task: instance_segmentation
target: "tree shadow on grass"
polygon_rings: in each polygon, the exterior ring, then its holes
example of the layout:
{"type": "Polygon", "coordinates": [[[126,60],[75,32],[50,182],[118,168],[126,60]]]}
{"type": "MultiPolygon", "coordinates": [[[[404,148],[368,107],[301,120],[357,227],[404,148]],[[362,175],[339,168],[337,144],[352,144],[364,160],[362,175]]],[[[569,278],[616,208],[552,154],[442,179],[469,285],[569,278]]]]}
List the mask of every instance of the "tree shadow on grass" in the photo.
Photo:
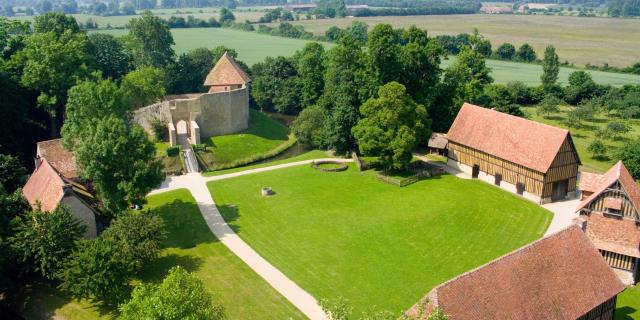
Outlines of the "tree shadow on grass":
{"type": "Polygon", "coordinates": [[[163,242],[163,247],[168,248],[176,248],[187,249],[192,248],[199,244],[215,242],[220,241],[213,236],[206,223],[197,205],[192,202],[185,202],[181,200],[175,200],[154,209],[164,220],[168,231],[167,239],[163,242]]]}
{"type": "Polygon", "coordinates": [[[100,303],[92,303],[88,301],[78,301],[73,299],[68,294],[57,288],[55,284],[45,280],[35,280],[30,283],[25,285],[15,296],[15,300],[11,301],[10,308],[25,319],[53,319],[58,318],[56,311],[71,303],[77,304],[72,309],[88,310],[88,312],[93,311],[103,316],[115,319],[118,315],[117,308],[100,303]]]}
{"type": "Polygon", "coordinates": [[[610,161],[610,158],[607,156],[605,155],[601,155],[603,156],[592,156],[592,160],[593,158],[594,160],[603,162],[610,161]]]}
{"type": "Polygon", "coordinates": [[[238,207],[236,205],[228,204],[223,205],[218,205],[218,209],[225,221],[235,233],[239,233],[242,227],[232,222],[234,222],[238,219],[240,215],[238,207]]]}
{"type": "Polygon", "coordinates": [[[615,308],[615,319],[618,320],[633,320],[634,318],[632,315],[636,310],[637,309],[627,306],[619,308],[615,308]]]}
{"type": "Polygon", "coordinates": [[[157,283],[161,282],[168,273],[170,269],[176,266],[180,266],[189,272],[193,272],[198,271],[203,264],[203,259],[197,256],[191,255],[181,255],[173,253],[159,257],[145,267],[144,271],[141,275],[141,279],[145,282],[152,282],[157,283]]]}
{"type": "Polygon", "coordinates": [[[542,116],[547,120],[559,121],[563,121],[565,118],[561,116],[557,115],[548,115],[550,116],[544,115],[546,116],[542,116]]]}

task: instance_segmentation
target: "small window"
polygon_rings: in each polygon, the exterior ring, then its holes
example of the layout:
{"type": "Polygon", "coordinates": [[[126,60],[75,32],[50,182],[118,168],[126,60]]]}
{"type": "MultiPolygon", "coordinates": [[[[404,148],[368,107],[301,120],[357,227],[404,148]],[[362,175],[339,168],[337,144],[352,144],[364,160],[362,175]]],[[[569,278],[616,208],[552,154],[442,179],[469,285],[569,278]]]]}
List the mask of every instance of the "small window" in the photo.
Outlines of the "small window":
{"type": "Polygon", "coordinates": [[[604,213],[611,215],[620,216],[622,216],[622,214],[621,210],[612,208],[605,208],[604,213]]]}

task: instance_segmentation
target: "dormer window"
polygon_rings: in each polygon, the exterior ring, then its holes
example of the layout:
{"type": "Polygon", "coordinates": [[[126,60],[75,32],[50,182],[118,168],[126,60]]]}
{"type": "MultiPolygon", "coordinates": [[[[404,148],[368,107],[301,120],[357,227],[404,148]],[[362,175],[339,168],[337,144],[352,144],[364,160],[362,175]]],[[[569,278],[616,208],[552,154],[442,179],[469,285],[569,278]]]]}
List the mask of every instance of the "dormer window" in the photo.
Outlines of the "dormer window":
{"type": "Polygon", "coordinates": [[[604,213],[606,214],[618,216],[622,216],[622,199],[619,199],[608,197],[604,199],[604,213]]]}

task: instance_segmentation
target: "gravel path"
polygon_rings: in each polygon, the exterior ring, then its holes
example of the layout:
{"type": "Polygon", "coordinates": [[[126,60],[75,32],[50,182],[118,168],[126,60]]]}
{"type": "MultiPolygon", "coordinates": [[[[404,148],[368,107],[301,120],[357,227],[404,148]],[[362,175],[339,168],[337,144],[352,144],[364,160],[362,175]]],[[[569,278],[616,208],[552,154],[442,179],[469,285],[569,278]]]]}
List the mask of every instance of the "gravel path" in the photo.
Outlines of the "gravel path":
{"type": "MultiPolygon", "coordinates": [[[[180,176],[168,177],[158,189],[152,191],[150,195],[157,194],[173,190],[185,188],[189,190],[196,201],[198,207],[212,233],[228,248],[274,288],[309,318],[313,320],[326,318],[325,314],[319,305],[316,299],[263,258],[238,236],[227,224],[218,210],[208,189],[206,183],[210,181],[221,180],[256,173],[309,164],[315,160],[305,160],[295,162],[248,170],[218,176],[204,177],[198,173],[191,173],[180,176]]],[[[351,163],[352,159],[329,159],[351,163]]],[[[330,160],[328,159],[314,159],[318,160],[330,160]]]]}

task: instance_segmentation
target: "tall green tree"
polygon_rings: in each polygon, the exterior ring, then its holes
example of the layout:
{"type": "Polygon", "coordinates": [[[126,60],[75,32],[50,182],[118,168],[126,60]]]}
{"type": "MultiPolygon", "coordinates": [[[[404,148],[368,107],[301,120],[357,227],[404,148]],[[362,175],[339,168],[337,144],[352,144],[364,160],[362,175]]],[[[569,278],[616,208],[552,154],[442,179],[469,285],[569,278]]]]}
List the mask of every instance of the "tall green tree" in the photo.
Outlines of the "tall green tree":
{"type": "Polygon", "coordinates": [[[356,41],[362,46],[366,46],[368,39],[368,26],[365,22],[359,21],[353,21],[344,31],[344,33],[348,34],[356,41]]]}
{"type": "Polygon", "coordinates": [[[0,148],[1,152],[19,155],[25,154],[25,131],[29,129],[32,122],[29,116],[29,105],[27,97],[28,93],[20,85],[18,81],[0,70],[0,96],[2,99],[0,110],[0,148]]]}
{"type": "Polygon", "coordinates": [[[560,68],[560,64],[558,56],[555,51],[555,48],[552,44],[546,47],[542,66],[543,70],[543,74],[541,76],[541,80],[543,88],[546,92],[550,92],[555,85],[557,81],[560,68]]]}
{"type": "Polygon", "coordinates": [[[434,120],[440,121],[444,121],[442,128],[448,129],[448,127],[464,102],[468,102],[482,104],[484,101],[485,86],[492,83],[493,79],[490,75],[491,70],[486,65],[486,60],[484,56],[468,47],[464,47],[460,52],[454,63],[445,70],[442,86],[437,90],[443,103],[435,103],[444,106],[448,106],[448,110],[438,110],[438,117],[434,116],[434,120]]]}
{"type": "Polygon", "coordinates": [[[564,97],[567,102],[571,104],[578,104],[582,102],[591,99],[597,95],[600,89],[598,85],[593,80],[590,73],[580,70],[579,71],[575,71],[570,74],[568,79],[569,85],[564,88],[564,97]]]}
{"type": "Polygon", "coordinates": [[[23,185],[25,181],[27,176],[27,172],[26,170],[19,161],[18,158],[8,154],[0,154],[0,182],[1,188],[7,192],[12,193],[23,185]]]}
{"type": "Polygon", "coordinates": [[[545,97],[537,108],[537,112],[539,115],[543,115],[548,118],[549,118],[551,114],[560,112],[560,106],[563,102],[558,98],[553,95],[546,95],[545,97]]]}
{"type": "Polygon", "coordinates": [[[252,69],[252,84],[251,93],[257,105],[263,110],[272,110],[284,113],[292,114],[296,114],[301,110],[300,91],[301,84],[298,80],[298,75],[295,67],[295,63],[292,59],[279,56],[275,58],[267,57],[264,62],[255,64],[252,69]]]}
{"type": "Polygon", "coordinates": [[[228,25],[232,24],[235,20],[235,17],[233,13],[227,8],[222,8],[220,11],[219,16],[219,20],[220,24],[224,25],[228,25]]]}
{"type": "Polygon", "coordinates": [[[436,87],[440,80],[442,73],[440,67],[440,63],[445,53],[442,47],[434,40],[428,38],[426,31],[421,30],[414,26],[412,26],[405,30],[402,37],[405,44],[402,48],[400,55],[401,70],[400,81],[406,88],[408,94],[410,94],[416,102],[424,104],[430,104],[435,95],[436,87]]]}
{"type": "Polygon", "coordinates": [[[160,101],[164,96],[166,92],[165,75],[163,69],[146,66],[142,66],[124,76],[121,83],[119,93],[123,99],[123,103],[130,109],[135,109],[160,101]]]}
{"type": "Polygon", "coordinates": [[[394,31],[391,25],[387,24],[377,24],[371,31],[368,36],[368,54],[370,58],[370,66],[377,80],[380,85],[393,81],[398,81],[402,70],[400,60],[400,40],[397,32],[394,31]]]}
{"type": "Polygon", "coordinates": [[[93,33],[89,35],[88,52],[94,68],[101,71],[104,77],[118,80],[123,76],[132,70],[133,62],[133,58],[129,52],[125,50],[121,40],[109,34],[103,33],[93,33]]]}
{"type": "Polygon", "coordinates": [[[126,300],[129,294],[131,275],[130,265],[122,253],[118,242],[110,238],[99,237],[95,239],[77,241],[77,247],[65,261],[64,266],[57,276],[60,281],[60,288],[76,299],[88,299],[96,302],[114,306],[126,300]]]}
{"type": "Polygon", "coordinates": [[[34,210],[25,216],[20,218],[15,229],[15,233],[10,239],[12,250],[17,253],[18,261],[31,270],[40,273],[48,279],[53,279],[55,275],[62,267],[63,262],[72,251],[75,246],[75,241],[81,237],[86,228],[74,217],[66,206],[59,206],[51,212],[44,212],[39,209],[34,210]]]}
{"type": "Polygon", "coordinates": [[[513,60],[516,50],[514,46],[512,44],[508,43],[504,43],[498,47],[495,52],[495,56],[499,59],[504,60],[513,60]]]}
{"type": "Polygon", "coordinates": [[[50,12],[34,17],[33,29],[34,33],[43,33],[52,32],[58,37],[62,36],[65,32],[78,33],[80,32],[80,28],[76,20],[73,16],[67,15],[63,13],[57,12],[50,12]]]}
{"type": "Polygon", "coordinates": [[[490,57],[492,53],[492,49],[491,42],[483,36],[482,36],[477,28],[474,28],[473,33],[469,39],[473,50],[479,53],[485,57],[490,57]]]}
{"type": "Polygon", "coordinates": [[[339,153],[344,154],[356,146],[351,130],[356,124],[359,118],[359,106],[375,92],[375,77],[371,75],[367,65],[367,58],[357,41],[346,34],[338,41],[338,45],[327,51],[325,79],[325,88],[320,102],[328,112],[329,116],[327,123],[327,145],[333,148],[339,153]]]}
{"type": "Polygon", "coordinates": [[[291,125],[291,129],[297,140],[301,144],[315,148],[322,148],[326,147],[327,135],[327,117],[325,109],[318,105],[314,105],[306,108],[298,115],[291,125]]]}
{"type": "Polygon", "coordinates": [[[95,126],[99,120],[111,115],[116,115],[122,118],[126,118],[127,111],[129,110],[122,100],[119,93],[119,88],[115,82],[110,79],[94,81],[92,80],[86,80],[79,83],[73,87],[68,91],[68,98],[66,106],[66,119],[61,131],[64,145],[67,149],[72,150],[76,147],[90,130],[90,128],[95,126]]]}
{"type": "Polygon", "coordinates": [[[113,215],[122,212],[130,205],[144,203],[146,194],[161,183],[164,177],[161,170],[161,165],[155,158],[155,147],[144,130],[138,124],[130,124],[127,120],[111,115],[100,120],[93,126],[89,128],[85,136],[78,144],[74,150],[81,177],[92,180],[98,196],[105,210],[113,215]]]}
{"type": "Polygon", "coordinates": [[[150,319],[169,320],[189,319],[196,320],[213,320],[225,318],[223,306],[214,303],[211,295],[199,278],[178,266],[170,269],[168,274],[159,285],[147,284],[140,285],[133,290],[132,297],[130,301],[120,306],[120,318],[124,320],[150,319]]]}
{"type": "Polygon", "coordinates": [[[128,44],[134,56],[134,62],[137,67],[142,66],[149,66],[163,68],[173,61],[175,54],[171,46],[175,44],[172,35],[168,26],[163,20],[158,17],[153,15],[150,11],[145,11],[141,17],[130,21],[129,38],[128,44]]]}
{"type": "Polygon", "coordinates": [[[211,69],[214,63],[214,59],[213,52],[206,48],[197,48],[179,56],[178,60],[167,69],[167,85],[169,93],[186,93],[203,92],[204,88],[203,84],[206,76],[211,69]]]}
{"type": "Polygon", "coordinates": [[[640,139],[636,138],[631,140],[627,142],[619,149],[615,155],[620,161],[621,159],[631,174],[636,180],[640,178],[640,139]]]}
{"type": "Polygon", "coordinates": [[[323,46],[316,42],[312,42],[305,45],[305,46],[302,50],[297,52],[295,57],[298,76],[298,80],[300,84],[300,95],[302,108],[305,108],[316,103],[320,96],[321,96],[324,85],[324,55],[325,51],[323,46]]]}
{"type": "Polygon", "coordinates": [[[517,60],[527,62],[532,62],[536,60],[537,56],[532,46],[527,43],[522,44],[516,52],[516,56],[517,60]]]}
{"type": "Polygon", "coordinates": [[[86,35],[82,33],[74,33],[68,30],[58,37],[54,32],[38,33],[33,35],[26,39],[26,46],[21,52],[26,61],[21,78],[22,85],[30,89],[40,92],[37,101],[38,105],[46,110],[50,116],[50,122],[51,136],[56,137],[58,133],[57,117],[63,114],[63,108],[66,98],[67,90],[79,80],[87,76],[88,57],[86,52],[87,40],[86,35]]]}
{"type": "Polygon", "coordinates": [[[430,135],[430,121],[426,108],[422,105],[416,104],[406,90],[404,86],[396,82],[391,82],[380,87],[377,98],[372,98],[365,102],[360,109],[362,117],[353,129],[353,133],[361,152],[366,155],[378,156],[385,169],[405,169],[411,161],[412,157],[411,151],[420,143],[426,141],[430,135]]]}

